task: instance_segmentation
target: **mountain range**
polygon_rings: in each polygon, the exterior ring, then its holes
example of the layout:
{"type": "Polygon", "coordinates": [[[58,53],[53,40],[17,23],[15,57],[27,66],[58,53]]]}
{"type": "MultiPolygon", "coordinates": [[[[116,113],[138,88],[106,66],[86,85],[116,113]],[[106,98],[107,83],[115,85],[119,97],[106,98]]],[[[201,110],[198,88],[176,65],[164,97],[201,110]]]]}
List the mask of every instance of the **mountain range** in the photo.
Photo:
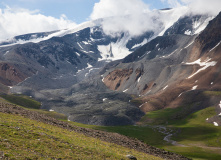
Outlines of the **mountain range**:
{"type": "Polygon", "coordinates": [[[127,31],[120,31],[113,33],[106,32],[105,27],[109,22],[113,22],[120,17],[111,17],[83,23],[73,28],[63,30],[44,33],[32,33],[18,36],[0,43],[0,86],[2,94],[10,93],[27,95],[41,102],[43,109],[54,111],[67,115],[69,120],[86,124],[101,125],[126,125],[135,124],[148,112],[168,108],[175,108],[189,104],[192,104],[185,112],[179,113],[172,118],[185,117],[192,113],[210,106],[217,106],[217,115],[207,120],[207,121],[221,126],[221,121],[219,115],[221,111],[219,105],[220,101],[219,97],[208,98],[202,94],[206,91],[220,91],[221,87],[220,80],[220,71],[221,13],[215,17],[208,15],[198,15],[185,12],[180,13],[175,9],[168,9],[164,10],[157,10],[143,16],[150,20],[154,27],[146,30],[141,34],[135,35],[127,31]]]}

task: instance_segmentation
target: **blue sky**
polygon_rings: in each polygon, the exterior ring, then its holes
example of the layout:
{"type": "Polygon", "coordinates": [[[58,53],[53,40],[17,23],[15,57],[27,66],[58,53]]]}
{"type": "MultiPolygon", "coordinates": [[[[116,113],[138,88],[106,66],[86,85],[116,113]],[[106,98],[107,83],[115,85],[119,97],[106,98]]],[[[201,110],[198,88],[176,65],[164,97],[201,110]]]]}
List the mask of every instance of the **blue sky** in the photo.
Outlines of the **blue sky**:
{"type": "MultiPolygon", "coordinates": [[[[56,18],[58,18],[63,14],[65,14],[69,20],[71,20],[79,24],[89,19],[89,17],[93,10],[94,4],[99,2],[99,0],[1,0],[0,4],[0,8],[5,8],[5,6],[8,6],[12,8],[23,8],[31,10],[39,10],[40,13],[47,16],[52,16],[56,18]]],[[[164,8],[169,7],[168,3],[162,2],[160,1],[162,0],[143,0],[143,2],[149,5],[150,9],[160,9],[164,8]]],[[[126,3],[127,0],[125,0],[126,3]]]]}

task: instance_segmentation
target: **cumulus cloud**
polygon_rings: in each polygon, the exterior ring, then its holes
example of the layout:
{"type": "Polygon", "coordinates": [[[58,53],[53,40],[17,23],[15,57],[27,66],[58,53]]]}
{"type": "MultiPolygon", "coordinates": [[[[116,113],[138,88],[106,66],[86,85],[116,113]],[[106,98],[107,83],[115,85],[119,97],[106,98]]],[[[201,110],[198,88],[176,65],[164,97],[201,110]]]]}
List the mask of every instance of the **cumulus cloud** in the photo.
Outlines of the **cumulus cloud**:
{"type": "Polygon", "coordinates": [[[100,2],[96,3],[95,3],[93,11],[90,17],[92,18],[90,19],[95,19],[107,17],[114,16],[120,16],[132,14],[138,14],[149,11],[149,6],[146,4],[141,0],[126,0],[128,1],[122,0],[100,0],[100,2]]]}
{"type": "Polygon", "coordinates": [[[103,20],[103,28],[105,33],[107,34],[111,34],[118,33],[124,31],[124,32],[128,32],[132,35],[136,36],[144,32],[145,31],[154,29],[155,25],[152,20],[150,15],[149,17],[148,14],[151,14],[148,5],[146,4],[141,0],[126,0],[128,1],[122,0],[100,0],[100,2],[95,4],[93,10],[93,11],[90,17],[92,20],[102,18],[108,18],[103,20]]]}
{"type": "Polygon", "coordinates": [[[61,15],[60,19],[57,19],[53,17],[40,14],[38,10],[32,11],[25,9],[17,8],[13,8],[7,7],[3,9],[0,9],[0,41],[7,40],[5,39],[11,38],[14,36],[28,33],[41,32],[50,31],[68,28],[73,26],[77,24],[67,19],[66,15],[61,15]]]}

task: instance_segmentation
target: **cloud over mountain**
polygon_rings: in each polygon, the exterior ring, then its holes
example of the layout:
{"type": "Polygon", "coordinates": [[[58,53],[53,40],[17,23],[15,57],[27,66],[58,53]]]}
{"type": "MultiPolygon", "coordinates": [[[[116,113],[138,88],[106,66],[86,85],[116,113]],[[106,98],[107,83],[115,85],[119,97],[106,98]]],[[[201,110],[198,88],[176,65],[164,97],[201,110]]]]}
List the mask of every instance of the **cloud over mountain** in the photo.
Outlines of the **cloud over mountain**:
{"type": "Polygon", "coordinates": [[[162,2],[167,3],[170,7],[174,8],[186,5],[190,10],[191,13],[198,14],[209,14],[215,16],[221,11],[220,5],[221,7],[221,1],[219,0],[161,0],[162,2]]]}
{"type": "Polygon", "coordinates": [[[5,40],[14,36],[28,33],[41,32],[63,29],[76,25],[75,23],[67,19],[65,15],[61,15],[60,19],[57,19],[53,17],[40,14],[39,11],[31,11],[26,9],[5,7],[7,8],[1,9],[0,7],[0,41],[5,40]]]}

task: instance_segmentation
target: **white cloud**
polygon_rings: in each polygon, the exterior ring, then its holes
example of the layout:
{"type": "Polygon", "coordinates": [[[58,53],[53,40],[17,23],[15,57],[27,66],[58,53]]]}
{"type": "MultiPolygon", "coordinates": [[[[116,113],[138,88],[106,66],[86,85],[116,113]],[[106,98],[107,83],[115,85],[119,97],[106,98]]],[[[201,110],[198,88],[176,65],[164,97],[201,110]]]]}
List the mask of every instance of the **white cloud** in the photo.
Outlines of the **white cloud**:
{"type": "Polygon", "coordinates": [[[93,11],[90,17],[92,20],[100,18],[105,18],[102,23],[104,32],[109,35],[113,35],[114,36],[122,32],[128,32],[132,36],[138,36],[148,31],[153,31],[157,35],[162,35],[164,31],[180,18],[181,15],[185,14],[187,10],[186,7],[182,7],[178,1],[174,0],[161,0],[161,2],[166,1],[175,7],[181,7],[178,9],[164,12],[164,13],[156,10],[154,11],[150,11],[148,5],[141,0],[100,0],[100,2],[95,4],[93,11]]]}
{"type": "Polygon", "coordinates": [[[107,17],[116,16],[122,16],[130,14],[138,14],[149,11],[149,8],[147,4],[146,4],[141,0],[126,0],[128,1],[122,0],[100,0],[100,2],[96,3],[95,3],[92,14],[90,15],[91,19],[95,19],[107,17]]]}
{"type": "Polygon", "coordinates": [[[112,35],[123,31],[126,32],[130,33],[130,35],[136,36],[144,32],[149,30],[153,30],[156,26],[158,22],[153,23],[153,20],[150,15],[151,14],[148,5],[146,4],[141,0],[126,0],[128,1],[122,0],[100,0],[100,2],[95,4],[93,11],[90,17],[92,20],[101,18],[105,18],[102,24],[103,24],[103,29],[106,34],[112,35]]]}
{"type": "Polygon", "coordinates": [[[57,19],[53,17],[40,14],[38,10],[31,11],[26,9],[17,8],[13,8],[7,7],[3,9],[0,9],[0,41],[2,41],[17,35],[25,34],[29,33],[40,32],[50,31],[68,28],[73,26],[77,24],[74,24],[76,23],[69,21],[65,15],[61,15],[60,19],[57,19]]]}
{"type": "Polygon", "coordinates": [[[214,16],[216,16],[221,10],[221,0],[180,0],[189,7],[194,14],[210,14],[214,16]]]}
{"type": "Polygon", "coordinates": [[[191,13],[196,14],[209,14],[215,16],[221,11],[221,0],[161,0],[161,2],[166,3],[170,6],[170,7],[175,8],[185,5],[186,6],[190,9],[191,13]]]}

